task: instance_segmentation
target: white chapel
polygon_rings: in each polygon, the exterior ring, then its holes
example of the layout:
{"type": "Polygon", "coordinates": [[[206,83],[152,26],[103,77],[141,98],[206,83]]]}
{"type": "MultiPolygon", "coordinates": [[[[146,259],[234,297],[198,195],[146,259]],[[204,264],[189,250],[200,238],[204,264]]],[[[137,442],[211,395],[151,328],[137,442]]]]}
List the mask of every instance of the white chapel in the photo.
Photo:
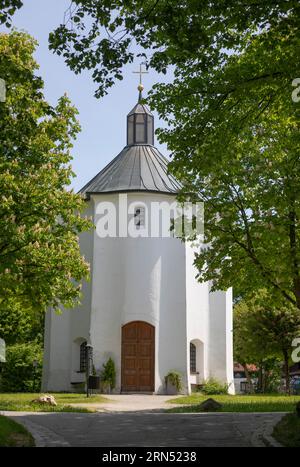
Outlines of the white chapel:
{"type": "Polygon", "coordinates": [[[81,190],[86,200],[86,214],[92,217],[96,229],[81,234],[80,243],[82,253],[91,266],[91,280],[83,284],[81,305],[74,309],[57,314],[49,310],[46,315],[43,381],[43,391],[74,391],[86,379],[86,345],[93,348],[93,364],[97,372],[101,371],[103,364],[111,357],[115,363],[117,374],[115,393],[141,392],[162,394],[166,392],[165,377],[170,370],[181,373],[184,393],[190,393],[193,388],[211,376],[230,385],[229,391],[234,392],[233,375],[232,321],[232,290],[211,292],[209,283],[201,283],[196,280],[197,270],[193,267],[195,247],[173,236],[145,235],[151,221],[149,214],[151,206],[162,202],[173,203],[180,188],[178,181],[168,173],[168,160],[154,147],[154,117],[141,99],[142,85],[138,102],[127,117],[127,144],[121,152],[81,190]],[[116,221],[104,236],[102,231],[108,221],[103,219],[109,208],[116,221]],[[132,220],[130,236],[120,225],[125,213],[132,220]],[[124,208],[124,198],[129,208],[124,208]]]}

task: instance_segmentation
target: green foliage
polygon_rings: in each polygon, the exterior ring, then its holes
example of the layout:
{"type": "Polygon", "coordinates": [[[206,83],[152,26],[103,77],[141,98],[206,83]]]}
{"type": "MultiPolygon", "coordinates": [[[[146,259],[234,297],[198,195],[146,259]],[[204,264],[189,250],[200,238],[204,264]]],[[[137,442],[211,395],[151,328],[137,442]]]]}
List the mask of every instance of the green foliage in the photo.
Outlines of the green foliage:
{"type": "Polygon", "coordinates": [[[114,361],[110,357],[107,362],[103,365],[103,369],[101,373],[101,378],[102,382],[103,382],[110,385],[110,389],[114,389],[116,385],[116,370],[114,361]]]}
{"type": "Polygon", "coordinates": [[[201,393],[208,395],[215,395],[228,394],[229,384],[223,383],[214,378],[210,377],[211,378],[206,379],[201,386],[201,393]]]}
{"type": "Polygon", "coordinates": [[[215,110],[213,98],[203,106],[204,110],[192,115],[178,106],[175,117],[176,128],[164,136],[176,157],[172,165],[175,175],[186,182],[182,197],[193,195],[195,199],[205,200],[205,222],[204,243],[195,259],[200,281],[212,281],[213,289],[224,290],[232,285],[237,294],[244,294],[263,287],[271,288],[274,304],[282,297],[287,301],[300,307],[299,256],[299,229],[298,220],[300,213],[299,193],[300,179],[299,137],[297,109],[291,98],[291,89],[286,81],[275,86],[276,101],[261,113],[255,99],[265,93],[269,85],[262,86],[261,92],[248,90],[248,105],[239,94],[226,104],[225,109],[215,110]],[[202,132],[207,120],[211,120],[211,127],[202,132]],[[240,99],[244,102],[237,108],[234,102],[240,99]],[[279,88],[284,87],[285,93],[279,94],[279,88]],[[243,114],[251,114],[246,122],[243,114]],[[177,114],[180,110],[182,116],[181,121],[177,114]],[[235,110],[227,111],[232,105],[235,110]]]}
{"type": "Polygon", "coordinates": [[[177,371],[173,370],[169,372],[168,373],[165,377],[165,383],[166,385],[170,384],[175,387],[175,388],[179,393],[181,391],[183,386],[182,379],[182,374],[177,371]]]}
{"type": "Polygon", "coordinates": [[[280,393],[282,389],[282,357],[276,356],[263,359],[259,362],[258,383],[256,386],[256,393],[273,394],[280,393]]]}
{"type": "Polygon", "coordinates": [[[23,1],[21,0],[0,0],[0,24],[5,24],[7,28],[11,26],[11,18],[17,10],[21,8],[23,5],[23,1]]]}
{"type": "Polygon", "coordinates": [[[36,75],[37,65],[33,58],[36,42],[27,34],[15,31],[10,34],[0,34],[0,76],[6,81],[7,91],[7,101],[0,104],[0,191],[1,195],[0,220],[0,294],[1,326],[5,327],[7,334],[9,312],[16,313],[23,320],[23,311],[42,313],[48,305],[56,309],[60,305],[73,306],[80,297],[80,282],[83,277],[88,277],[88,265],[80,254],[78,242],[78,234],[90,227],[90,223],[79,214],[84,207],[83,199],[67,188],[73,175],[70,164],[72,143],[80,128],[76,119],[77,111],[66,96],[60,98],[56,107],[51,107],[45,100],[43,94],[43,81],[36,75]]]}
{"type": "Polygon", "coordinates": [[[96,96],[103,96],[116,80],[121,79],[123,66],[132,62],[135,56],[143,57],[149,66],[160,72],[166,72],[171,65],[174,71],[174,79],[171,83],[155,85],[150,94],[150,103],[167,122],[165,129],[159,131],[160,141],[167,143],[174,156],[171,170],[185,185],[182,196],[205,201],[205,244],[196,260],[200,281],[212,281],[213,288],[223,290],[233,285],[238,294],[264,287],[271,288],[275,303],[280,295],[300,308],[300,269],[299,234],[300,198],[299,121],[300,105],[292,101],[293,79],[300,77],[300,64],[299,60],[300,40],[299,34],[300,6],[292,0],[278,2],[212,1],[131,0],[127,2],[106,0],[102,2],[75,0],[64,25],[59,26],[50,36],[50,47],[64,58],[69,67],[77,73],[85,69],[93,70],[93,78],[98,87],[96,96]],[[138,45],[136,56],[130,44],[134,42],[138,45]]]}
{"type": "Polygon", "coordinates": [[[278,299],[277,305],[274,305],[272,297],[266,290],[259,290],[256,294],[243,300],[234,307],[233,331],[235,360],[243,364],[250,363],[254,363],[260,368],[258,390],[264,392],[273,392],[280,381],[280,367],[279,362],[284,360],[287,385],[286,390],[289,391],[289,381],[288,372],[289,358],[293,349],[292,345],[293,339],[299,335],[300,331],[300,320],[299,311],[297,307],[287,302],[278,299]]]}
{"type": "Polygon", "coordinates": [[[299,128],[300,105],[292,101],[293,79],[300,75],[299,60],[296,65],[295,53],[300,47],[300,38],[294,23],[299,16],[299,9],[295,8],[283,19],[278,17],[272,26],[264,28],[253,35],[249,31],[232,54],[224,58],[224,63],[213,69],[209,67],[205,72],[196,61],[187,69],[179,70],[172,85],[157,85],[152,94],[152,103],[167,121],[169,128],[160,132],[161,140],[167,143],[175,157],[171,170],[185,185],[182,196],[205,201],[205,228],[204,243],[196,259],[200,281],[212,281],[213,289],[225,290],[232,285],[237,294],[244,294],[268,286],[275,304],[281,297],[300,308],[299,226],[300,206],[299,189],[300,185],[299,128]]]}
{"type": "Polygon", "coordinates": [[[260,290],[255,295],[250,298],[243,300],[234,306],[234,339],[235,359],[243,363],[254,363],[258,364],[262,360],[276,356],[282,357],[283,349],[290,353],[292,350],[292,340],[299,335],[300,329],[300,318],[298,309],[294,306],[288,305],[281,301],[277,306],[273,306],[272,299],[266,291],[260,290]]]}
{"type": "Polygon", "coordinates": [[[41,384],[42,370],[42,356],[43,354],[41,345],[34,342],[24,344],[18,344],[7,347],[6,363],[2,365],[1,380],[1,392],[30,392],[40,388],[41,384]],[[34,365],[36,361],[37,366],[34,365]]]}
{"type": "Polygon", "coordinates": [[[12,345],[18,343],[24,343],[34,341],[42,343],[43,341],[44,327],[44,320],[45,316],[44,311],[30,308],[24,308],[12,298],[7,308],[4,303],[0,309],[0,335],[5,341],[7,345],[12,345]]]}
{"type": "MultiPolygon", "coordinates": [[[[103,96],[116,80],[122,79],[122,71],[125,66],[133,62],[134,58],[147,59],[149,66],[157,71],[166,73],[168,66],[173,65],[176,77],[189,78],[208,76],[223,65],[231,54],[238,54],[246,43],[259,33],[275,29],[279,37],[293,39],[292,33],[297,31],[299,19],[299,6],[291,0],[275,3],[271,0],[260,3],[229,0],[198,1],[192,0],[181,1],[155,0],[132,0],[125,2],[121,0],[103,0],[100,4],[95,0],[74,0],[63,23],[50,36],[50,47],[59,55],[63,55],[68,66],[76,73],[86,69],[92,70],[94,80],[98,87],[96,93],[98,97],[103,96]],[[132,43],[138,44],[134,52],[132,43]]],[[[271,54],[273,45],[267,35],[264,40],[264,48],[271,54]]],[[[187,99],[192,95],[192,87],[188,86],[187,99]]],[[[297,51],[294,49],[294,58],[292,66],[297,62],[297,51]]],[[[195,88],[194,99],[198,97],[199,89],[195,88]]],[[[266,66],[275,65],[270,60],[266,66]]],[[[281,39],[281,46],[285,45],[281,39]]]]}
{"type": "Polygon", "coordinates": [[[299,233],[300,201],[299,134],[298,127],[300,106],[292,101],[293,79],[300,77],[299,47],[300,5],[292,0],[255,2],[207,0],[202,1],[132,0],[125,3],[121,0],[86,1],[74,0],[64,22],[50,36],[50,48],[63,57],[70,68],[76,73],[89,69],[97,86],[96,97],[103,96],[116,80],[122,79],[122,69],[137,57],[145,59],[149,67],[164,73],[172,66],[175,78],[171,83],[155,85],[150,95],[150,103],[169,124],[159,134],[161,141],[167,143],[174,156],[172,171],[185,185],[182,196],[205,200],[205,246],[197,257],[196,264],[200,272],[199,280],[212,282],[214,289],[225,289],[233,285],[237,294],[265,287],[271,288],[275,303],[279,295],[300,308],[299,233]]]}

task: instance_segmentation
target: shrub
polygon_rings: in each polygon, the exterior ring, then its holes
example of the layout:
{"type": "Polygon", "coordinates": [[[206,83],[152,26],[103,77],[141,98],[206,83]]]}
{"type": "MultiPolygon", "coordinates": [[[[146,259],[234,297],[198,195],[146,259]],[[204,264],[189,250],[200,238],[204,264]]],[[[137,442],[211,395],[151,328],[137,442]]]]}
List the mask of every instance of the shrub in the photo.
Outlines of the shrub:
{"type": "Polygon", "coordinates": [[[208,379],[204,381],[203,385],[201,387],[201,392],[207,395],[211,395],[228,394],[228,392],[229,384],[223,383],[214,378],[208,378],[208,379]]]}
{"type": "Polygon", "coordinates": [[[167,385],[168,383],[173,385],[176,388],[177,392],[180,392],[182,388],[182,376],[179,372],[172,370],[174,371],[170,371],[165,377],[165,384],[167,385]]]}
{"type": "Polygon", "coordinates": [[[109,358],[107,362],[103,365],[103,369],[101,373],[101,378],[104,383],[108,383],[110,385],[110,389],[114,389],[116,385],[116,373],[115,364],[111,357],[109,358]]]}
{"type": "Polygon", "coordinates": [[[2,392],[32,392],[40,390],[42,373],[42,349],[41,345],[34,342],[23,344],[17,344],[7,347],[6,356],[6,363],[2,365],[2,371],[0,381],[0,388],[2,392]]]}

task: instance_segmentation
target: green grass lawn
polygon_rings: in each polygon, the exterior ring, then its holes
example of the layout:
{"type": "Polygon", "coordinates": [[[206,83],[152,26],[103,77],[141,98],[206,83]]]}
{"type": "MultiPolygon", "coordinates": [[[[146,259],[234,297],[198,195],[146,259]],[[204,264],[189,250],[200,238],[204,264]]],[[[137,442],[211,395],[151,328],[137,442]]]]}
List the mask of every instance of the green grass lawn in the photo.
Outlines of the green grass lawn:
{"type": "Polygon", "coordinates": [[[80,404],[89,402],[92,403],[101,403],[108,400],[99,395],[94,395],[86,399],[85,394],[57,393],[52,394],[55,398],[58,405],[54,407],[47,405],[32,403],[31,401],[36,398],[41,394],[27,393],[0,393],[0,410],[15,411],[25,411],[58,412],[94,412],[95,410],[91,408],[80,407],[80,404]],[[78,404],[77,408],[68,404],[78,404]]]}
{"type": "Polygon", "coordinates": [[[174,412],[178,413],[189,412],[200,412],[199,405],[205,400],[211,397],[223,405],[222,412],[290,412],[294,411],[296,402],[300,401],[300,396],[268,395],[238,395],[234,396],[230,395],[222,395],[210,396],[194,393],[194,394],[170,400],[169,403],[176,404],[187,404],[187,407],[174,407],[169,409],[168,412],[174,412]]]}
{"type": "Polygon", "coordinates": [[[24,427],[10,419],[4,416],[0,416],[0,447],[30,447],[34,446],[34,441],[31,435],[24,427]]]}
{"type": "Polygon", "coordinates": [[[289,414],[283,417],[283,418],[275,427],[272,436],[279,442],[286,447],[300,447],[300,419],[297,415],[293,413],[294,414],[289,414]]]}

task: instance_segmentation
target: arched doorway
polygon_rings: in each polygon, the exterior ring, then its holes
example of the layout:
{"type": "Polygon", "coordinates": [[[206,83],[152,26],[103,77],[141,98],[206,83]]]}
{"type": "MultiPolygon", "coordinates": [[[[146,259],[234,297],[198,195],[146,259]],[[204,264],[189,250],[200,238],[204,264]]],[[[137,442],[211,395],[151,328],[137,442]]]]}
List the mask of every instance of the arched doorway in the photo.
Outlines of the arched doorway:
{"type": "Polygon", "coordinates": [[[122,327],[122,360],[121,383],[121,388],[122,392],[154,392],[155,342],[155,328],[148,323],[141,321],[135,321],[127,324],[122,327]]]}

